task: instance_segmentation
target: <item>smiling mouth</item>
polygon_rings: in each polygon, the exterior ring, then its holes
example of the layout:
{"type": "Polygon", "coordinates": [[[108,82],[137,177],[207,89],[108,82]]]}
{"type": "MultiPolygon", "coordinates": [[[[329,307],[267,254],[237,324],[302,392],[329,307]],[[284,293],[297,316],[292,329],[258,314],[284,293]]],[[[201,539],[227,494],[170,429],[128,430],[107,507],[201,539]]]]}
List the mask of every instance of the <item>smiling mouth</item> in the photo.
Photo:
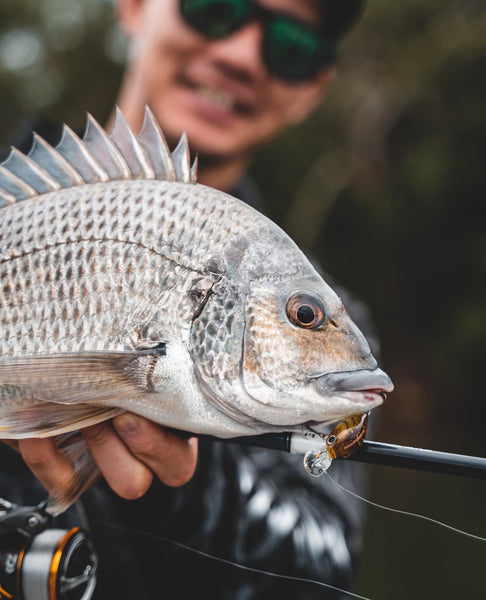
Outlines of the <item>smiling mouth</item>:
{"type": "Polygon", "coordinates": [[[205,100],[213,104],[222,110],[229,111],[235,110],[236,102],[234,98],[229,94],[223,91],[213,88],[205,86],[199,86],[194,88],[197,94],[205,100]]]}
{"type": "Polygon", "coordinates": [[[189,89],[197,95],[202,101],[215,110],[228,114],[239,115],[252,115],[253,109],[250,103],[243,101],[234,94],[218,86],[202,83],[197,83],[185,77],[180,77],[180,83],[187,89],[189,89]]]}
{"type": "Polygon", "coordinates": [[[203,100],[211,104],[216,108],[222,111],[234,114],[243,115],[248,115],[252,113],[251,107],[247,104],[240,101],[233,95],[221,89],[205,85],[193,86],[193,89],[203,100]]]}

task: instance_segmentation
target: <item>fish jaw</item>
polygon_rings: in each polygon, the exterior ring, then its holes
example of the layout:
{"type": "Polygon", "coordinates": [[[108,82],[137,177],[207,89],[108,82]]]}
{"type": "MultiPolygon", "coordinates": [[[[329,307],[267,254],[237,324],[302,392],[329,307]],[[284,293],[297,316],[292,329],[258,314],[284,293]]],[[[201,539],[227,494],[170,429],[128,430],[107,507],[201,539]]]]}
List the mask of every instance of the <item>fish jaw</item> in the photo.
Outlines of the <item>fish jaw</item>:
{"type": "MultiPolygon", "coordinates": [[[[370,369],[361,369],[347,372],[329,373],[321,375],[309,375],[309,382],[322,397],[328,399],[329,403],[339,405],[347,412],[346,416],[356,413],[368,412],[384,403],[387,394],[393,391],[394,386],[389,376],[379,368],[370,369]]],[[[326,424],[330,421],[326,419],[326,424]]]]}
{"type": "Polygon", "coordinates": [[[385,394],[393,391],[394,387],[390,377],[380,368],[377,367],[373,369],[363,369],[333,373],[327,373],[320,375],[309,375],[308,379],[315,384],[320,393],[326,395],[340,393],[354,394],[363,396],[363,400],[376,402],[375,396],[380,396],[381,400],[379,404],[383,402],[385,394]]]}
{"type": "MultiPolygon", "coordinates": [[[[253,413],[259,420],[258,427],[267,431],[288,429],[293,430],[303,427],[317,428],[359,413],[368,412],[384,403],[387,393],[393,391],[393,384],[387,374],[376,366],[374,369],[360,369],[353,371],[327,373],[323,375],[310,375],[305,382],[291,390],[275,390],[256,377],[245,377],[245,391],[248,397],[258,404],[258,412],[253,413]]],[[[250,412],[251,406],[250,401],[245,411],[250,412]]]]}

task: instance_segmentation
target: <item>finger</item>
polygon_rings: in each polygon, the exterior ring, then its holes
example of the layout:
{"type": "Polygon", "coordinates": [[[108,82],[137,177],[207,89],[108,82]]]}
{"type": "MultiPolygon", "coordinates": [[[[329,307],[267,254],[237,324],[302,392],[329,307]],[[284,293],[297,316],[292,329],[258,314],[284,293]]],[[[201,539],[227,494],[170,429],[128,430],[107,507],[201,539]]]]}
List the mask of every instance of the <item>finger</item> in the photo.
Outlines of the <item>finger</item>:
{"type": "Polygon", "coordinates": [[[152,483],[153,477],[151,470],[132,454],[109,422],[106,422],[82,429],[83,436],[88,445],[93,457],[111,489],[120,496],[126,499],[135,499],[141,497],[148,489],[152,483]]]}
{"type": "Polygon", "coordinates": [[[197,438],[183,439],[168,432],[152,422],[130,413],[126,413],[113,419],[113,426],[134,455],[147,465],[163,483],[172,487],[178,487],[188,482],[194,474],[197,462],[197,438]]]}
{"type": "Polygon", "coordinates": [[[1,441],[18,452],[19,450],[19,441],[16,439],[5,439],[1,441]]]}
{"type": "Polygon", "coordinates": [[[48,491],[52,497],[57,497],[71,485],[74,474],[74,470],[72,465],[68,458],[63,454],[55,444],[52,438],[43,438],[41,439],[22,439],[18,440],[18,447],[26,463],[34,474],[48,491]]]}

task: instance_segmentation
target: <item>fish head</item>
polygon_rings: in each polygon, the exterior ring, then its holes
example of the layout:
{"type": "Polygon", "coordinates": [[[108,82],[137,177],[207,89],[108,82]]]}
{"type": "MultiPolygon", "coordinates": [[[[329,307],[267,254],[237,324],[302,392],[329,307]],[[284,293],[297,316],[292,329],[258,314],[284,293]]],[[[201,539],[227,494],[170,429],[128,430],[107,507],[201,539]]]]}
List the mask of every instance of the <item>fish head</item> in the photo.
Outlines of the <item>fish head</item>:
{"type": "Polygon", "coordinates": [[[283,231],[261,217],[250,222],[241,235],[229,237],[220,258],[220,279],[211,288],[211,294],[192,326],[191,352],[198,382],[208,402],[227,417],[232,435],[300,429],[304,426],[317,426],[332,423],[358,413],[368,412],[382,403],[386,393],[392,391],[393,385],[389,377],[380,369],[367,341],[348,313],[340,298],[324,280],[297,246],[283,231]]]}
{"type": "Polygon", "coordinates": [[[389,377],[379,368],[366,339],[349,315],[339,296],[316,274],[296,280],[280,281],[277,285],[270,279],[259,279],[251,288],[246,307],[247,321],[243,349],[241,381],[247,395],[254,399],[258,405],[258,416],[268,423],[285,426],[306,424],[316,426],[336,421],[356,413],[367,412],[383,403],[386,393],[392,391],[393,385],[389,377]]]}
{"type": "Polygon", "coordinates": [[[238,263],[238,273],[233,272],[230,278],[224,277],[215,285],[203,311],[193,323],[192,355],[199,384],[209,402],[227,418],[228,430],[217,433],[223,437],[261,432],[300,430],[303,426],[318,427],[358,413],[368,412],[383,403],[386,393],[394,390],[389,376],[380,369],[366,339],[349,315],[340,298],[315,270],[303,254],[287,242],[257,254],[238,263]]]}

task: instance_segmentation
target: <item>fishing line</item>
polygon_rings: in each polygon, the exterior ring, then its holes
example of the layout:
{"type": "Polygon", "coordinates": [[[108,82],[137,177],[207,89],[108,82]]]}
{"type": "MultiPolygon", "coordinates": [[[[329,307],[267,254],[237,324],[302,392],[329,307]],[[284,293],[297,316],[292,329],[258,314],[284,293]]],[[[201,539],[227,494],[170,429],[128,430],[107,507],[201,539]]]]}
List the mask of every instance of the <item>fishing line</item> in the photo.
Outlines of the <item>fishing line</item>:
{"type": "Polygon", "coordinates": [[[338,487],[343,491],[360,500],[372,506],[391,512],[421,519],[450,530],[454,532],[479,541],[486,542],[486,537],[484,537],[470,533],[452,526],[448,524],[432,518],[430,517],[406,511],[385,506],[367,499],[344,487],[335,480],[326,471],[325,475],[338,487]]]}
{"type": "Polygon", "coordinates": [[[337,592],[345,594],[351,598],[355,598],[359,600],[371,600],[371,598],[363,596],[324,582],[316,580],[281,574],[263,570],[245,565],[226,559],[211,554],[166,537],[112,523],[94,518],[90,518],[91,522],[113,528],[121,531],[125,531],[172,544],[182,549],[212,560],[246,571],[289,581],[312,584],[327,588],[337,592]]]}

